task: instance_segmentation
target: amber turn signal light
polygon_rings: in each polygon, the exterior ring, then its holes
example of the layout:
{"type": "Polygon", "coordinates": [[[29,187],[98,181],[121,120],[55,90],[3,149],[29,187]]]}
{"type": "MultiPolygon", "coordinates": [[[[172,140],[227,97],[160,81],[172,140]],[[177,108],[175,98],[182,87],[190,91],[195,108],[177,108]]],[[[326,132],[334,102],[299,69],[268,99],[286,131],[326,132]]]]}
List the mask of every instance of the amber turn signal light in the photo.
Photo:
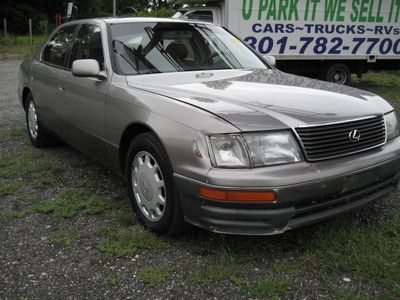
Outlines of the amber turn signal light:
{"type": "Polygon", "coordinates": [[[276,192],[272,191],[233,191],[219,190],[206,187],[200,187],[200,196],[207,199],[221,201],[244,202],[251,203],[251,202],[255,203],[259,203],[266,202],[272,203],[276,202],[277,198],[276,192]]]}

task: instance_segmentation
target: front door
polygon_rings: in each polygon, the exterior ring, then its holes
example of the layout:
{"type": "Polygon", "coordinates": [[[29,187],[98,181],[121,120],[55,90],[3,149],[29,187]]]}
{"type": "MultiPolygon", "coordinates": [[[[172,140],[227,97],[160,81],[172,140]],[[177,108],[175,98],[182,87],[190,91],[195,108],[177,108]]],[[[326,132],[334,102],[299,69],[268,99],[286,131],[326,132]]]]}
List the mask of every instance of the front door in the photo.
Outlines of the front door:
{"type": "Polygon", "coordinates": [[[97,78],[85,78],[73,76],[71,70],[73,61],[80,59],[94,59],[98,61],[102,70],[104,69],[104,59],[101,32],[100,26],[92,24],[83,24],[80,28],[73,45],[67,66],[67,70],[61,72],[59,87],[60,102],[63,108],[60,113],[60,123],[63,138],[70,144],[99,161],[104,161],[105,155],[104,130],[104,107],[108,85],[108,80],[101,80],[97,78]]]}

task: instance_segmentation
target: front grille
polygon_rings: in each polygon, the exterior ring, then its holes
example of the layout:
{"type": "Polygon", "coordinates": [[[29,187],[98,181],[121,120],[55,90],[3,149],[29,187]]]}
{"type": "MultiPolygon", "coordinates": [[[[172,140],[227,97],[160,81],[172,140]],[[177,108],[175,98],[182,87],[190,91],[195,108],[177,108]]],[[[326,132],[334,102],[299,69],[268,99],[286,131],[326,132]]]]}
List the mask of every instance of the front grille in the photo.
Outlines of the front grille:
{"type": "Polygon", "coordinates": [[[379,116],[358,120],[331,124],[305,127],[294,128],[301,141],[306,157],[309,161],[317,161],[344,156],[364,151],[383,145],[386,140],[386,129],[383,116],[379,116]],[[351,140],[350,133],[356,129],[360,135],[356,134],[351,140]],[[358,140],[353,139],[358,137],[358,140]]]}

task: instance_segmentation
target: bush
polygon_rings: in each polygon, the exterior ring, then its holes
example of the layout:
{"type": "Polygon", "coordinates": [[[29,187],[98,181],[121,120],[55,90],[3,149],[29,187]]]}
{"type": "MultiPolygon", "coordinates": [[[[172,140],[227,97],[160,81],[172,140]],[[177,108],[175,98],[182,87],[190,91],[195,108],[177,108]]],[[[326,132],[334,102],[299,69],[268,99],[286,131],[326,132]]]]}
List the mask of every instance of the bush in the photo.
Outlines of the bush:
{"type": "Polygon", "coordinates": [[[43,19],[39,21],[39,23],[38,28],[41,35],[45,35],[47,36],[52,30],[52,29],[48,21],[48,19],[43,19]]]}

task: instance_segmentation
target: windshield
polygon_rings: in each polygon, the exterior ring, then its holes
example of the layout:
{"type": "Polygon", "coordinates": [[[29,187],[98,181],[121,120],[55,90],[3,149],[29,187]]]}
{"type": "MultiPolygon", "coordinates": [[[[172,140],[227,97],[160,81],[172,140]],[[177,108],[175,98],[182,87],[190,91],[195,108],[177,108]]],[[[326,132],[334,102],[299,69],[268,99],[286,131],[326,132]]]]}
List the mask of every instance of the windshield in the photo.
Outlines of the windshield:
{"type": "Polygon", "coordinates": [[[268,65],[239,40],[224,29],[218,26],[201,24],[177,23],[169,23],[124,23],[111,25],[113,51],[117,67],[122,74],[131,75],[156,73],[179,72],[201,70],[237,69],[268,69],[268,65]]]}

